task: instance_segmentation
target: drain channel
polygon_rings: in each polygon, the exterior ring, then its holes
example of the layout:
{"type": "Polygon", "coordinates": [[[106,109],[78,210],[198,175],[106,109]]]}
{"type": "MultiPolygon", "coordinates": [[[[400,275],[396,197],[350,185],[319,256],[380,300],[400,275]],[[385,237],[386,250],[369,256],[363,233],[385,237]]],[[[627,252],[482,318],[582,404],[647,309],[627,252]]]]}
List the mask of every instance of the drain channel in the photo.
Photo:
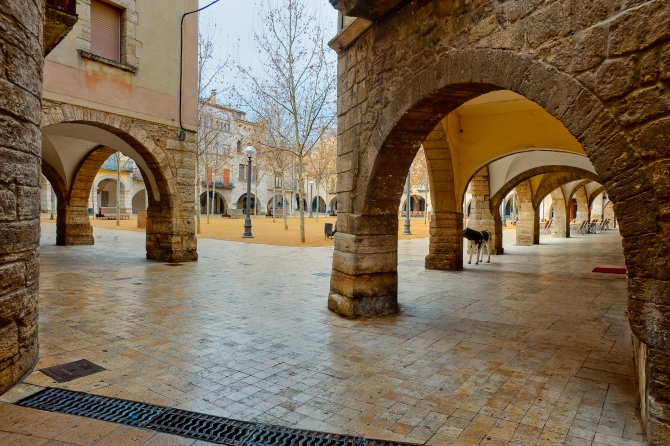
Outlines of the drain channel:
{"type": "Polygon", "coordinates": [[[16,403],[20,406],[42,410],[86,417],[154,430],[160,432],[232,446],[414,446],[408,443],[401,443],[367,439],[362,437],[341,435],[247,422],[160,406],[54,388],[47,388],[16,403]]]}

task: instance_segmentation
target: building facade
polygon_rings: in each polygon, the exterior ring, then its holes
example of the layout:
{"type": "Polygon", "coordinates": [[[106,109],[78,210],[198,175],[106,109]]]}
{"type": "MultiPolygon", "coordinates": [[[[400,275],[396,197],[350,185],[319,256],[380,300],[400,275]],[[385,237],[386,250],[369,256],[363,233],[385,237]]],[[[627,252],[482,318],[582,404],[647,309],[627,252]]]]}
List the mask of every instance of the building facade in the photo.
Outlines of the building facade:
{"type": "MultiPolygon", "coordinates": [[[[299,211],[297,169],[295,160],[288,153],[277,162],[264,144],[264,125],[248,120],[247,113],[217,102],[216,92],[212,91],[210,97],[203,101],[200,128],[200,143],[203,148],[200,154],[200,214],[207,214],[207,205],[211,206],[211,214],[226,214],[226,209],[245,209],[247,189],[248,159],[243,152],[244,148],[252,144],[257,150],[257,156],[252,160],[251,199],[252,212],[259,215],[269,215],[273,210],[295,216],[299,211]]],[[[309,212],[309,204],[311,195],[312,210],[323,213],[337,210],[337,204],[334,177],[325,181],[317,188],[312,179],[306,176],[302,189],[304,199],[305,210],[309,212]]]]}

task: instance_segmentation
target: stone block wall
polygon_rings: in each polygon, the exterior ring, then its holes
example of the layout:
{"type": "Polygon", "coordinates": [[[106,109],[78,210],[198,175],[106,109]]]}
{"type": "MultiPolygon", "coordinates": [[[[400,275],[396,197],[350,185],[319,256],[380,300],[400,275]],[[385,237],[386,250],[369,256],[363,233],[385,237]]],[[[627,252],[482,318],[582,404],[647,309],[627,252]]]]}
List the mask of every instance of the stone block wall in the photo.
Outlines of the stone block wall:
{"type": "Polygon", "coordinates": [[[40,231],[39,223],[41,138],[40,133],[40,107],[42,92],[42,66],[44,5],[43,1],[4,0],[0,9],[0,107],[0,393],[4,392],[30,370],[38,356],[37,324],[38,316],[37,302],[39,265],[38,250],[40,231]]]}
{"type": "MultiPolygon", "coordinates": [[[[667,303],[670,284],[670,118],[670,3],[666,0],[523,1],[513,0],[386,2],[379,0],[332,0],[345,15],[354,11],[373,21],[359,37],[338,50],[338,200],[341,206],[337,225],[342,234],[375,236],[350,222],[374,219],[381,228],[396,215],[404,179],[417,149],[443,119],[464,102],[493,90],[510,90],[533,101],[559,120],[581,145],[611,199],[619,222],[629,279],[628,307],[631,330],[648,349],[644,367],[650,368],[645,398],[649,443],[670,444],[670,399],[657,397],[670,379],[670,373],[659,360],[670,353],[670,308],[667,303]],[[369,11],[387,15],[381,20],[369,11]],[[641,286],[631,286],[635,279],[641,286]]],[[[334,265],[331,290],[342,289],[336,274],[340,265],[334,265]]],[[[387,298],[394,285],[387,282],[381,291],[387,298]]],[[[363,274],[346,278],[359,281],[363,290],[363,274]]],[[[336,238],[335,251],[343,249],[336,238]]],[[[373,289],[366,297],[375,300],[373,289]]],[[[456,164],[460,154],[452,153],[456,164]]]]}
{"type": "MultiPolygon", "coordinates": [[[[145,162],[156,180],[159,200],[150,192],[147,225],[146,250],[148,259],[173,262],[192,261],[197,260],[197,243],[195,232],[193,183],[195,176],[195,135],[188,132],[186,141],[178,140],[178,128],[65,103],[44,100],[42,112],[42,127],[67,123],[85,124],[102,129],[117,136],[131,147],[145,162]]],[[[63,237],[59,237],[59,244],[93,244],[92,231],[87,212],[90,191],[97,172],[102,164],[116,150],[106,147],[101,147],[89,153],[81,160],[70,190],[65,190],[59,202],[58,228],[63,237]]],[[[52,184],[62,182],[62,178],[45,164],[42,170],[52,184]]]]}

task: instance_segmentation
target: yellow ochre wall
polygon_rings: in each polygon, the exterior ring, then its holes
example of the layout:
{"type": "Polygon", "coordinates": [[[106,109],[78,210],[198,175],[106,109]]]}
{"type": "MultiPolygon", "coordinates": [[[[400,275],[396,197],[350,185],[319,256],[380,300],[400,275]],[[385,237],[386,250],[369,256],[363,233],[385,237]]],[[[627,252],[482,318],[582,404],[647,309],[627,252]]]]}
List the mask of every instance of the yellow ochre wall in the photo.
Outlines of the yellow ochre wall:
{"type": "Polygon", "coordinates": [[[486,100],[500,102],[486,103],[479,103],[475,100],[460,107],[446,117],[442,123],[446,130],[454,168],[456,201],[460,207],[467,184],[478,170],[491,161],[518,152],[542,149],[585,154],[580,144],[561,123],[538,105],[520,96],[508,91],[491,93],[486,100]]]}
{"type": "MultiPolygon", "coordinates": [[[[138,20],[135,37],[138,42],[136,53],[139,60],[139,69],[135,74],[101,62],[80,57],[77,48],[77,39],[82,35],[82,23],[77,23],[71,33],[46,57],[44,72],[44,98],[64,102],[168,125],[178,126],[180,34],[181,14],[198,8],[198,0],[136,0],[136,8],[138,20]]],[[[185,127],[195,130],[197,117],[197,14],[190,14],[185,20],[184,37],[183,102],[182,110],[185,127]]],[[[79,1],[77,12],[81,15],[82,9],[89,6],[79,1]]]]}

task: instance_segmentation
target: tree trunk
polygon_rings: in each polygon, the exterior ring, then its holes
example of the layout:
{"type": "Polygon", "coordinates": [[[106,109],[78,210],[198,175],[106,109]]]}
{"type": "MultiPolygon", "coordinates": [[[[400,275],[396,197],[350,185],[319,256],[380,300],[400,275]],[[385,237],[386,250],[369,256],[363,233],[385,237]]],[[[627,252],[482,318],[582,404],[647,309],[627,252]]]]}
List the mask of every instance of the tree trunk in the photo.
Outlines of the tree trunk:
{"type": "Polygon", "coordinates": [[[272,207],[272,222],[275,223],[276,215],[276,197],[277,193],[276,184],[276,177],[273,190],[272,207]]]}
{"type": "Polygon", "coordinates": [[[317,203],[316,210],[316,221],[318,222],[319,213],[320,203],[319,186],[319,182],[317,182],[317,188],[316,205],[317,203]]]}
{"type": "Polygon", "coordinates": [[[212,210],[211,215],[213,216],[215,213],[216,209],[216,205],[218,201],[217,197],[216,196],[216,181],[214,176],[213,175],[212,194],[212,210]]]}
{"type": "Polygon", "coordinates": [[[116,195],[116,226],[120,226],[120,171],[121,173],[120,166],[120,152],[116,152],[117,166],[117,172],[116,195]]]}
{"type": "MultiPolygon", "coordinates": [[[[258,181],[256,181],[255,184],[255,190],[254,209],[254,217],[257,217],[258,215],[258,181]]],[[[258,177],[255,178],[258,179],[258,177]]]]}
{"type": "Polygon", "coordinates": [[[298,160],[299,170],[299,176],[298,180],[300,189],[299,201],[300,213],[300,242],[305,244],[305,229],[304,225],[305,221],[305,214],[303,194],[304,181],[303,176],[303,161],[301,156],[298,160]]]}
{"type": "Polygon", "coordinates": [[[284,224],[285,230],[288,230],[287,213],[288,209],[286,208],[285,187],[285,182],[284,173],[282,170],[282,198],[284,206],[284,210],[283,214],[284,224]]]}
{"type": "Polygon", "coordinates": [[[210,216],[209,212],[210,210],[210,196],[209,191],[208,176],[205,181],[206,183],[206,223],[209,224],[210,216]]]}
{"type": "MultiPolygon", "coordinates": [[[[195,206],[196,228],[196,233],[199,234],[201,233],[201,226],[200,222],[201,206],[200,202],[201,188],[200,177],[199,156],[196,156],[196,166],[194,190],[195,196],[195,206]]],[[[148,208],[148,201],[147,206],[148,208]]]]}

